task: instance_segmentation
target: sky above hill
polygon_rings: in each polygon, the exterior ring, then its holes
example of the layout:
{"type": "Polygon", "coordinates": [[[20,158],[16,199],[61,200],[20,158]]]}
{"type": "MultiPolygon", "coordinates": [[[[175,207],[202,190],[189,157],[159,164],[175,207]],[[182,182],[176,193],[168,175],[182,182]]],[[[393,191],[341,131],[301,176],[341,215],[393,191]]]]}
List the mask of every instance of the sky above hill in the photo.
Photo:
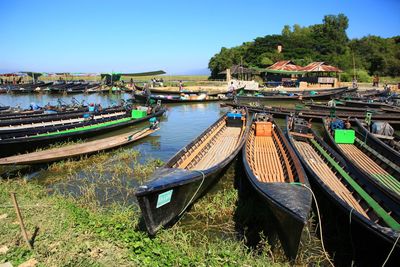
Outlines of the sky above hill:
{"type": "Polygon", "coordinates": [[[28,1],[16,0],[12,1],[0,0],[0,24],[1,28],[0,49],[0,72],[19,71],[60,72],[139,72],[163,69],[169,74],[201,74],[206,72],[209,59],[223,47],[233,47],[267,34],[280,34],[283,26],[297,24],[305,26],[321,23],[324,15],[344,13],[349,19],[349,26],[347,33],[350,38],[358,38],[368,35],[378,35],[384,37],[400,36],[400,0],[307,0],[299,1],[282,0],[278,1],[260,0],[232,1],[220,0],[183,1],[177,0],[127,1],[121,0],[84,0],[56,1],[44,0],[28,1]]]}

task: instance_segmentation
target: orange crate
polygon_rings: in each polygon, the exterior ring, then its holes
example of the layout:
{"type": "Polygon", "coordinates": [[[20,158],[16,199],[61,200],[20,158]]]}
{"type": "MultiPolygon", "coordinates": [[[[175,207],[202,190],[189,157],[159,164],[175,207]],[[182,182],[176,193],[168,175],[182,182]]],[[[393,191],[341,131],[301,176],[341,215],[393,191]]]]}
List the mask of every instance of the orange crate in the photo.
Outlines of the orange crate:
{"type": "Polygon", "coordinates": [[[255,135],[258,136],[272,136],[272,123],[270,122],[256,122],[255,125],[255,135]]]}

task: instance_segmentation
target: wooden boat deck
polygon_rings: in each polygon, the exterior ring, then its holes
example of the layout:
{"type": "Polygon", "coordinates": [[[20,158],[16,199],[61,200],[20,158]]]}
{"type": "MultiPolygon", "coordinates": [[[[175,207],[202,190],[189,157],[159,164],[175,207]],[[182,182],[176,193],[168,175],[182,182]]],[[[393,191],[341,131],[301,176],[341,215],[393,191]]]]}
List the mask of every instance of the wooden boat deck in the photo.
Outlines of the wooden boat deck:
{"type": "Polygon", "coordinates": [[[272,136],[255,136],[254,131],[250,131],[249,137],[247,145],[249,149],[247,149],[247,153],[246,157],[249,164],[255,175],[260,182],[285,182],[285,177],[281,159],[280,158],[278,153],[278,149],[275,144],[272,136]]]}
{"type": "Polygon", "coordinates": [[[322,182],[338,195],[343,201],[356,210],[361,214],[367,218],[369,218],[365,211],[351,193],[340,180],[340,179],[329,167],[320,156],[313,148],[309,143],[299,141],[295,141],[294,143],[298,151],[299,151],[303,158],[313,170],[320,178],[322,182]]]}
{"type": "Polygon", "coordinates": [[[0,158],[0,165],[23,164],[30,164],[54,161],[77,156],[88,154],[109,149],[127,144],[133,142],[146,136],[158,130],[158,129],[153,130],[148,128],[142,130],[118,135],[110,137],[92,141],[79,144],[70,145],[57,148],[49,149],[41,151],[12,156],[4,158],[0,158]]]}
{"type": "Polygon", "coordinates": [[[396,178],[391,175],[361,150],[355,145],[351,144],[338,144],[338,145],[348,157],[352,159],[357,165],[361,169],[365,171],[378,181],[384,186],[394,191],[400,195],[400,182],[396,178]]]}
{"type": "Polygon", "coordinates": [[[193,170],[202,170],[207,169],[219,163],[231,154],[236,148],[245,128],[243,127],[227,127],[224,120],[219,123],[212,130],[195,144],[182,156],[180,160],[173,165],[174,168],[179,168],[193,170]]]}
{"type": "MultiPolygon", "coordinates": [[[[52,121],[35,123],[29,123],[17,125],[1,126],[0,128],[0,132],[1,130],[22,129],[26,129],[38,127],[42,127],[58,125],[69,124],[78,123],[82,122],[86,120],[90,120],[92,118],[86,118],[80,117],[78,118],[64,119],[52,121]]],[[[119,112],[106,114],[98,115],[93,117],[94,120],[106,118],[110,118],[125,115],[126,113],[124,110],[123,112],[119,112]]]]}

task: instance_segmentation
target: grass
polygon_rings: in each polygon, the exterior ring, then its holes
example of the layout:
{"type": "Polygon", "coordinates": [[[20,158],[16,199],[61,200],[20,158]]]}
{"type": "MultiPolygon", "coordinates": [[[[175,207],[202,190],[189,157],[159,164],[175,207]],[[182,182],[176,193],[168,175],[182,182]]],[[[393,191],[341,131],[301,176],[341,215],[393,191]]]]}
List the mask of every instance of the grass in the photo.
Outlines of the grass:
{"type": "MultiPolygon", "coordinates": [[[[8,251],[0,255],[0,263],[10,261],[14,266],[33,258],[39,262],[39,266],[192,266],[275,266],[290,265],[279,247],[272,248],[263,236],[255,249],[250,249],[245,240],[238,235],[236,216],[239,195],[233,185],[234,168],[230,168],[217,188],[198,201],[181,221],[171,228],[162,230],[153,238],[149,237],[143,229],[139,210],[135,202],[133,194],[136,186],[147,180],[156,167],[163,163],[158,160],[151,159],[143,163],[139,163],[140,153],[122,148],[114,153],[104,153],[76,161],[66,161],[53,164],[48,169],[37,174],[40,178],[29,181],[25,179],[0,180],[0,248],[7,245],[8,251]],[[16,193],[26,226],[30,237],[38,226],[38,233],[34,241],[34,251],[29,251],[21,236],[9,195],[11,191],[16,193]]],[[[296,265],[324,264],[324,257],[320,250],[320,245],[314,233],[315,228],[310,222],[310,231],[306,229],[296,265]]]]}

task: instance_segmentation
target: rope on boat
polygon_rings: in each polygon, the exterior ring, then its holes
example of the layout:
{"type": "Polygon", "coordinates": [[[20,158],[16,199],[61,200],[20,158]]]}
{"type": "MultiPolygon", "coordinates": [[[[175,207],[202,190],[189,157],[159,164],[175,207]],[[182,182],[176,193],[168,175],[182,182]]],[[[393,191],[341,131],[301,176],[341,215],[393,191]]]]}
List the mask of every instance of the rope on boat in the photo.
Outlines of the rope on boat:
{"type": "Polygon", "coordinates": [[[199,186],[195,192],[190,200],[184,208],[180,213],[178,216],[179,217],[185,212],[188,207],[192,202],[200,189],[202,186],[205,179],[205,173],[200,170],[193,170],[202,174],[202,180],[199,186]]]}
{"type": "Polygon", "coordinates": [[[351,207],[351,209],[349,215],[349,236],[352,248],[352,256],[353,258],[351,263],[351,267],[355,266],[354,265],[354,253],[355,255],[354,250],[355,252],[354,245],[352,235],[351,225],[352,221],[352,214],[355,209],[353,208],[355,207],[351,207]]]}
{"type": "Polygon", "coordinates": [[[384,267],[389,259],[398,242],[400,237],[400,233],[399,233],[397,238],[392,248],[387,257],[385,261],[382,265],[382,267],[384,267]]]}
{"type": "Polygon", "coordinates": [[[311,188],[306,185],[302,183],[296,182],[290,184],[301,186],[309,190],[311,193],[316,206],[317,212],[320,228],[320,236],[322,248],[325,256],[327,260],[330,264],[333,267],[334,267],[334,265],[332,261],[330,260],[329,255],[326,251],[324,244],[323,237],[322,223],[320,213],[319,208],[316,197],[315,197],[314,193],[311,188]]]}

